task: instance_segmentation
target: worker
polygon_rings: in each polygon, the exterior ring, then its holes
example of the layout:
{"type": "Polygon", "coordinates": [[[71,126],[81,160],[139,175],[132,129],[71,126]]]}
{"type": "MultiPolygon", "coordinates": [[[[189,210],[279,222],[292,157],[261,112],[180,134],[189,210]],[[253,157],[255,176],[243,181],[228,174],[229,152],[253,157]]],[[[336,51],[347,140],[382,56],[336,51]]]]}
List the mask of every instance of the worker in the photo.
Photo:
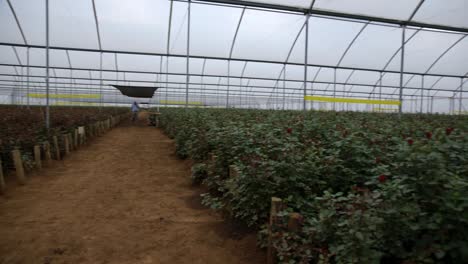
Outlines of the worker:
{"type": "Polygon", "coordinates": [[[134,102],[133,103],[131,107],[132,115],[132,122],[135,122],[138,118],[138,113],[140,109],[140,108],[136,101],[134,102]]]}

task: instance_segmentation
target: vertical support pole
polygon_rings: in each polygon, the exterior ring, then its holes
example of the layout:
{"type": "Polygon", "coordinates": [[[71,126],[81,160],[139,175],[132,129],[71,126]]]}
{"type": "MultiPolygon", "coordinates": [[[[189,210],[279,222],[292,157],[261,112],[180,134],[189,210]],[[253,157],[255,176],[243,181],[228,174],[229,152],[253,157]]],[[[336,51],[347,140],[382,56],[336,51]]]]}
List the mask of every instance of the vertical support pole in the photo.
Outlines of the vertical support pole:
{"type": "Polygon", "coordinates": [[[382,111],[382,103],[381,105],[382,97],[382,82],[383,74],[384,73],[380,72],[379,85],[379,100],[380,104],[379,105],[379,111],[383,112],[382,111]]]}
{"type": "Polygon", "coordinates": [[[20,151],[17,149],[16,149],[12,151],[12,157],[13,159],[16,172],[17,179],[20,185],[22,185],[26,184],[26,180],[24,170],[20,151]]]}
{"type": "Polygon", "coordinates": [[[286,69],[287,65],[285,64],[284,63],[283,79],[283,95],[282,110],[285,110],[285,89],[286,83],[285,85],[286,79],[286,69]]]}
{"type": "MultiPolygon", "coordinates": [[[[336,73],[336,68],[334,68],[334,76],[333,91],[333,98],[336,98],[336,78],[337,80],[336,73]]],[[[338,110],[336,108],[336,103],[334,100],[333,105],[332,107],[334,111],[338,110]]]]}
{"type": "Polygon", "coordinates": [[[421,78],[422,76],[421,83],[421,97],[420,112],[422,115],[423,111],[423,105],[424,89],[424,79],[425,81],[424,77],[426,76],[422,75],[421,78]]]}
{"type": "Polygon", "coordinates": [[[405,46],[405,42],[406,26],[403,25],[402,28],[401,50],[400,69],[400,83],[399,100],[400,102],[398,111],[399,113],[399,117],[401,118],[403,103],[403,78],[404,66],[405,46]]]}
{"type": "Polygon", "coordinates": [[[305,50],[304,77],[304,81],[303,100],[303,111],[306,111],[306,103],[307,85],[308,65],[308,49],[309,29],[309,18],[310,18],[309,14],[306,14],[306,18],[305,37],[305,50]]]}
{"type": "Polygon", "coordinates": [[[431,103],[430,112],[433,113],[434,100],[434,96],[431,96],[431,103]]]}
{"type": "Polygon", "coordinates": [[[0,194],[3,194],[5,192],[6,186],[4,178],[2,165],[2,161],[0,159],[0,194]]]}
{"type": "Polygon", "coordinates": [[[50,90],[49,83],[49,0],[45,0],[46,2],[46,7],[45,5],[46,11],[46,61],[46,118],[45,123],[46,121],[46,126],[47,132],[50,127],[50,116],[49,95],[49,88],[50,90]]]}
{"type": "Polygon", "coordinates": [[[187,74],[186,79],[186,85],[185,102],[185,106],[187,109],[188,105],[189,97],[188,93],[189,89],[189,83],[190,79],[189,66],[190,47],[190,43],[191,17],[191,0],[189,0],[188,3],[188,15],[187,20],[188,18],[187,27],[187,49],[186,66],[186,70],[187,74]]]}
{"type": "MultiPolygon", "coordinates": [[[[229,102],[230,86],[230,65],[231,61],[229,59],[228,61],[228,65],[227,82],[227,87],[226,104],[226,108],[229,108],[229,102]]],[[[219,90],[219,87],[218,88],[219,90]]]]}
{"type": "Polygon", "coordinates": [[[30,73],[30,49],[28,46],[27,51],[27,67],[26,71],[27,77],[27,107],[29,110],[30,102],[30,95],[29,97],[30,91],[29,89],[30,87],[29,77],[30,73]]]}
{"type": "Polygon", "coordinates": [[[41,149],[39,145],[35,145],[34,148],[34,157],[36,168],[40,170],[41,168],[42,170],[41,153],[41,149]]]}
{"type": "Polygon", "coordinates": [[[458,112],[459,110],[459,115],[463,114],[462,113],[462,106],[463,90],[463,78],[460,78],[460,89],[459,96],[460,94],[459,99],[459,107],[458,112]]]}
{"type": "Polygon", "coordinates": [[[103,96],[102,90],[103,88],[103,80],[102,73],[103,63],[103,54],[104,53],[100,52],[100,83],[99,94],[100,102],[99,111],[103,110],[102,109],[103,101],[102,95],[103,96]]]}

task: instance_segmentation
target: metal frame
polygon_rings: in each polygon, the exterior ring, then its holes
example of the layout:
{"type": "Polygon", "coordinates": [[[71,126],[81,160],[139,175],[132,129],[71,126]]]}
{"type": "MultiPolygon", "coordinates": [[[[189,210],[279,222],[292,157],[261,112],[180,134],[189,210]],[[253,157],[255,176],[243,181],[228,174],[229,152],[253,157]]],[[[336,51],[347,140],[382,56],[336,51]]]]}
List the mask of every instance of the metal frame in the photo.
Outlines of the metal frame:
{"type": "MultiPolygon", "coordinates": [[[[47,95],[46,127],[49,127],[49,97],[50,81],[49,70],[53,69],[55,81],[51,84],[60,84],[56,80],[62,78],[55,75],[55,69],[63,69],[63,67],[49,67],[49,50],[64,50],[67,55],[70,73],[70,87],[77,78],[73,78],[73,71],[80,70],[99,71],[99,91],[102,95],[104,88],[104,80],[102,74],[111,70],[103,69],[103,53],[109,53],[115,55],[116,81],[119,81],[119,70],[117,60],[117,55],[122,54],[156,56],[160,57],[160,72],[122,71],[126,82],[125,73],[157,74],[157,84],[174,84],[178,82],[169,82],[169,75],[182,75],[186,76],[185,89],[185,106],[188,107],[189,101],[189,85],[201,85],[205,88],[213,83],[205,83],[205,77],[219,77],[218,87],[222,78],[227,78],[226,108],[230,106],[229,100],[231,87],[239,87],[240,95],[242,95],[242,87],[246,87],[244,93],[258,93],[254,89],[272,89],[267,100],[267,105],[273,97],[279,98],[276,91],[282,78],[283,84],[282,91],[283,109],[285,108],[286,90],[291,91],[288,95],[295,96],[297,90],[303,90],[303,110],[306,110],[307,83],[328,83],[326,90],[313,89],[312,93],[328,90],[329,85],[333,84],[333,96],[336,97],[336,85],[344,85],[343,94],[367,94],[371,96],[379,84],[379,98],[383,97],[382,88],[398,88],[400,101],[405,97],[410,96],[414,97],[417,91],[421,91],[421,99],[420,112],[422,112],[422,98],[432,98],[428,103],[428,109],[433,109],[433,97],[440,91],[453,91],[453,98],[460,91],[460,106],[466,74],[462,76],[438,74],[430,74],[429,72],[447,53],[467,36],[468,28],[447,26],[416,22],[412,21],[414,17],[425,1],[420,1],[407,20],[400,20],[320,10],[314,9],[315,0],[308,9],[246,1],[230,0],[170,0],[170,12],[168,26],[167,53],[160,53],[108,50],[104,49],[102,45],[98,17],[96,9],[95,0],[91,0],[92,4],[98,43],[98,49],[90,49],[50,46],[49,39],[49,1],[46,0],[46,45],[32,45],[28,43],[11,1],[7,0],[8,5],[14,17],[23,39],[24,44],[12,43],[0,43],[1,46],[9,46],[13,48],[19,64],[0,64],[0,66],[10,66],[15,68],[16,78],[26,76],[28,94],[30,84],[38,82],[30,82],[30,68],[46,68],[45,82],[47,95]],[[237,37],[246,9],[259,9],[274,12],[278,11],[305,16],[305,21],[292,45],[285,61],[273,61],[237,58],[232,57],[237,37]],[[228,57],[198,56],[190,54],[191,8],[191,3],[230,6],[243,9],[232,41],[228,57]],[[349,44],[335,66],[327,65],[310,64],[308,60],[309,22],[311,16],[364,23],[362,27],[349,44]],[[399,26],[402,30],[402,39],[401,46],[393,55],[382,69],[350,67],[342,67],[341,63],[355,42],[368,25],[382,22],[387,26],[399,26]],[[424,73],[404,71],[405,45],[419,32],[426,29],[451,31],[451,32],[463,35],[441,54],[424,73]],[[170,50],[170,43],[172,24],[173,1],[187,2],[187,47],[186,54],[172,54],[170,50]],[[244,74],[247,63],[260,63],[279,64],[283,66],[277,78],[263,78],[245,77],[244,74]],[[100,54],[100,64],[99,69],[93,69],[73,68],[69,56],[69,51],[96,52],[100,54]],[[351,91],[356,86],[373,86],[368,84],[358,84],[348,83],[352,75],[358,71],[379,72],[380,75],[371,92],[351,91]],[[205,75],[205,64],[208,59],[228,61],[228,75],[205,75]],[[289,58],[305,27],[305,54],[304,63],[289,62],[289,58]],[[46,66],[29,65],[29,53],[31,48],[46,50],[46,66]],[[453,90],[439,89],[432,89],[443,77],[461,78],[461,86],[453,90]],[[169,72],[169,60],[173,57],[186,57],[186,74],[169,72]],[[300,66],[304,67],[304,80],[286,80],[286,69],[288,65],[300,66]],[[16,67],[23,67],[16,50],[17,46],[27,48],[27,71],[26,75],[18,73],[16,67]],[[400,74],[400,85],[396,87],[382,85],[382,80],[386,73],[400,74]],[[334,82],[317,82],[316,80],[322,68],[333,69],[334,82]],[[202,75],[190,73],[190,59],[204,59],[202,75]],[[231,76],[231,61],[241,61],[245,63],[241,76],[231,76]],[[388,66],[399,52],[401,55],[399,71],[386,70],[388,66]],[[338,69],[352,71],[344,83],[338,83],[336,79],[338,69]],[[275,80],[275,84],[271,86],[250,86],[250,80],[275,80]],[[427,75],[441,77],[429,88],[424,88],[424,79],[427,75]],[[422,87],[407,87],[408,82],[416,76],[422,76],[422,87]],[[319,68],[312,81],[308,81],[308,67],[315,67],[319,68]],[[405,32],[407,27],[418,27],[415,33],[405,40],[405,32]],[[286,87],[286,81],[302,82],[301,88],[286,87]],[[202,76],[201,83],[190,82],[190,76],[202,76]],[[404,95],[404,89],[414,89],[418,90],[412,95],[404,95]],[[404,85],[403,80],[404,74],[413,75],[404,85]],[[240,79],[240,85],[231,84],[231,78],[240,79]],[[162,70],[163,58],[166,58],[166,72],[162,70]],[[166,74],[166,83],[159,78],[162,74],[166,74]],[[244,78],[249,80],[247,87],[242,85],[244,78]],[[436,91],[431,97],[429,91],[436,91]],[[425,89],[429,93],[424,96],[425,89]],[[347,86],[351,87],[346,91],[347,86]]],[[[403,110],[401,104],[399,110],[400,114],[403,110]]],[[[168,97],[168,89],[166,89],[166,100],[168,97]]],[[[240,105],[242,105],[242,96],[240,96],[240,105]]],[[[29,106],[29,96],[26,102],[29,106]]],[[[386,93],[391,96],[395,94],[386,93]]],[[[90,75],[89,80],[93,80],[90,75]]]]}

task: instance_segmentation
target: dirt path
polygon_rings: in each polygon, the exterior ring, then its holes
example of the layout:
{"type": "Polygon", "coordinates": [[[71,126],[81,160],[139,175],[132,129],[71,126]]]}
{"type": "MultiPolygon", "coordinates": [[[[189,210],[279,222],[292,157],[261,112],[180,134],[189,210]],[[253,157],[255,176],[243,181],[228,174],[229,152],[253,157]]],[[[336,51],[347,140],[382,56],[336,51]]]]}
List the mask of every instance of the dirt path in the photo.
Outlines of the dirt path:
{"type": "Polygon", "coordinates": [[[140,126],[123,126],[115,129],[69,156],[63,161],[54,163],[53,167],[31,176],[27,185],[8,190],[6,195],[0,196],[0,263],[138,263],[214,263],[218,264],[243,263],[264,263],[264,255],[256,248],[254,235],[239,233],[227,224],[216,214],[200,205],[199,190],[191,186],[189,178],[190,172],[189,164],[175,158],[173,142],[155,128],[140,126]]]}

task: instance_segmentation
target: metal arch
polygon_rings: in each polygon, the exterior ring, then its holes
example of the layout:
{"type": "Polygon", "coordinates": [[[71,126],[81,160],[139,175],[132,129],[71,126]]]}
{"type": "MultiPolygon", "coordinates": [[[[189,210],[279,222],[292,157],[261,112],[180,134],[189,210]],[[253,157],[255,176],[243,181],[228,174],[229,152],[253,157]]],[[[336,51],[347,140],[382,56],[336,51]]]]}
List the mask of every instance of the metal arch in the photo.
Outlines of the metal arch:
{"type": "MultiPolygon", "coordinates": [[[[242,86],[243,77],[245,73],[245,72],[248,62],[245,62],[244,66],[243,67],[239,81],[240,83],[241,88],[242,86]]],[[[241,107],[242,105],[242,101],[241,99],[240,101],[241,107]]],[[[248,83],[250,80],[249,78],[248,83]]],[[[241,98],[242,99],[242,95],[241,98]]]]}
{"type": "Polygon", "coordinates": [[[369,22],[365,24],[364,24],[362,28],[360,30],[355,36],[347,47],[346,49],[340,58],[336,66],[340,66],[341,63],[344,58],[345,57],[352,46],[369,24],[369,22]]]}
{"type": "MultiPolygon", "coordinates": [[[[294,13],[316,15],[320,15],[335,18],[342,18],[377,22],[401,26],[406,26],[430,28],[434,29],[468,33],[468,28],[453,26],[447,26],[435,24],[418,22],[380,17],[371,16],[367,15],[353,14],[333,11],[302,8],[284,5],[273,4],[250,1],[228,0],[198,0],[199,3],[214,4],[226,4],[234,6],[243,6],[251,8],[259,8],[273,10],[279,10],[294,13]]],[[[173,0],[184,2],[189,0],[173,0]]]]}
{"type": "Polygon", "coordinates": [[[99,49],[102,49],[102,45],[101,41],[99,25],[98,18],[96,10],[95,0],[92,0],[93,11],[94,15],[96,29],[98,41],[99,49]]]}
{"type": "MultiPolygon", "coordinates": [[[[386,74],[388,72],[384,72],[393,60],[398,54],[401,50],[401,44],[398,49],[395,52],[390,58],[387,62],[382,70],[383,74],[382,73],[381,78],[378,79],[374,85],[376,86],[386,74]]],[[[405,41],[405,45],[414,37],[423,29],[419,29],[415,31],[413,35],[412,35],[405,41]]],[[[371,94],[373,94],[375,89],[371,91],[369,96],[369,98],[371,94]]]]}
{"type": "MultiPolygon", "coordinates": [[[[454,47],[466,37],[468,35],[464,35],[456,41],[443,52],[429,67],[422,75],[423,76],[427,75],[429,72],[440,60],[441,59],[454,47]]],[[[407,81],[405,84],[405,87],[413,78],[417,75],[412,75],[407,81]]]]}
{"type": "MultiPolygon", "coordinates": [[[[172,27],[172,23],[173,7],[173,1],[170,1],[170,9],[168,23],[167,45],[166,50],[166,54],[169,54],[170,52],[170,43],[172,27]]],[[[169,56],[166,56],[166,83],[169,79],[169,73],[168,75],[169,69],[169,56]]],[[[165,106],[167,106],[168,98],[168,90],[166,86],[165,91],[165,106]]],[[[163,57],[161,55],[161,61],[163,57]]],[[[162,68],[161,71],[162,73],[162,68]]]]}
{"type": "MultiPolygon", "coordinates": [[[[297,42],[302,33],[302,32],[306,26],[306,22],[304,22],[297,35],[296,36],[295,40],[294,40],[292,45],[289,51],[285,61],[283,65],[283,67],[279,74],[278,78],[276,80],[276,84],[274,85],[278,84],[281,77],[281,76],[285,70],[286,66],[286,65],[288,62],[292,53],[297,42]]],[[[273,95],[274,89],[273,89],[271,93],[271,95],[273,95]]]]}
{"type": "Polygon", "coordinates": [[[457,88],[452,92],[454,92],[454,96],[455,96],[460,92],[459,89],[460,91],[463,87],[461,86],[468,82],[468,71],[465,75],[465,77],[461,77],[463,80],[464,78],[464,80],[458,88],[457,88]]]}
{"type": "MultiPolygon", "coordinates": [[[[370,22],[368,22],[363,25],[363,26],[351,41],[341,56],[337,64],[336,63],[336,67],[339,67],[344,59],[348,52],[364,30],[366,29],[370,22]]],[[[334,96],[335,98],[336,88],[336,69],[335,67],[334,76],[334,96]]],[[[326,88],[327,91],[329,86],[329,84],[326,88]]],[[[353,70],[351,74],[355,73],[354,72],[354,70],[353,70]]],[[[335,103],[334,106],[335,108],[335,103]]]]}
{"type": "Polygon", "coordinates": [[[238,33],[240,29],[241,23],[242,23],[246,8],[243,8],[243,9],[238,22],[234,36],[232,41],[231,44],[229,55],[228,66],[227,82],[228,92],[226,98],[226,108],[229,108],[229,96],[230,78],[230,65],[233,52],[235,44],[237,39],[238,33]]]}
{"type": "Polygon", "coordinates": [[[455,42],[440,55],[430,66],[426,71],[425,74],[427,74],[440,60],[441,59],[454,47],[464,39],[468,35],[464,35],[455,42]]]}
{"type": "Polygon", "coordinates": [[[17,60],[19,64],[19,66],[23,67],[23,65],[21,61],[18,53],[15,47],[12,47],[14,53],[17,60]]]}
{"type": "Polygon", "coordinates": [[[240,29],[241,23],[242,23],[246,8],[243,8],[243,9],[238,22],[234,36],[232,41],[231,44],[229,55],[229,59],[231,59],[233,52],[235,44],[237,39],[238,33],[240,29]]]}
{"type": "Polygon", "coordinates": [[[420,0],[420,1],[413,11],[409,18],[408,17],[407,22],[411,22],[416,14],[419,10],[425,1],[426,0],[420,0]]]}
{"type": "Polygon", "coordinates": [[[13,6],[10,1],[11,0],[6,0],[13,15],[17,25],[19,29],[24,42],[27,46],[28,43],[23,30],[21,26],[20,22],[13,6]]]}

